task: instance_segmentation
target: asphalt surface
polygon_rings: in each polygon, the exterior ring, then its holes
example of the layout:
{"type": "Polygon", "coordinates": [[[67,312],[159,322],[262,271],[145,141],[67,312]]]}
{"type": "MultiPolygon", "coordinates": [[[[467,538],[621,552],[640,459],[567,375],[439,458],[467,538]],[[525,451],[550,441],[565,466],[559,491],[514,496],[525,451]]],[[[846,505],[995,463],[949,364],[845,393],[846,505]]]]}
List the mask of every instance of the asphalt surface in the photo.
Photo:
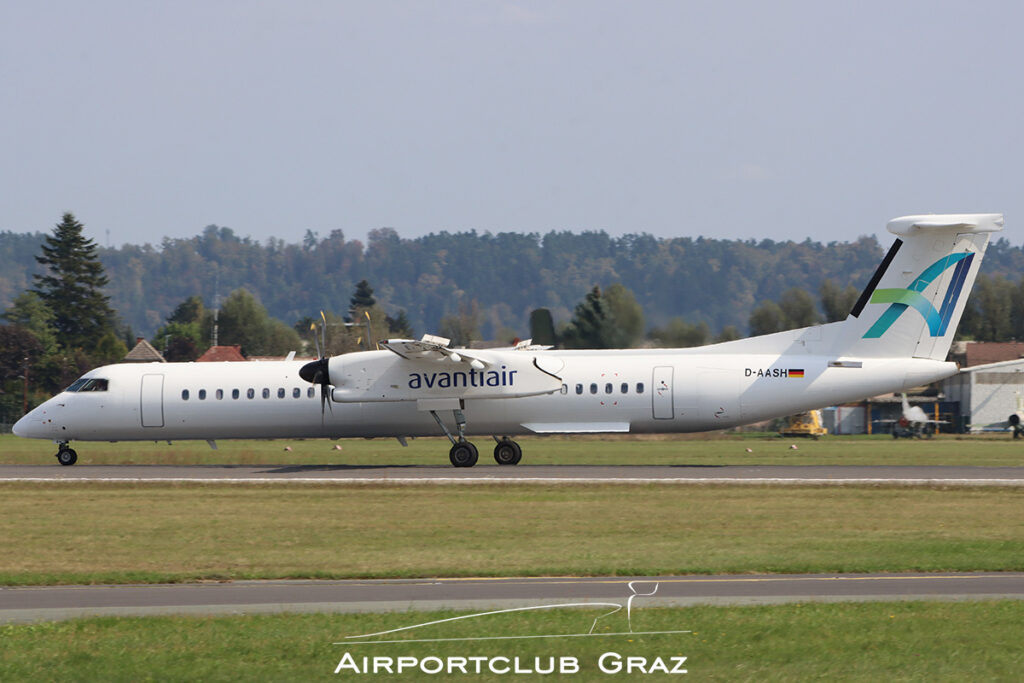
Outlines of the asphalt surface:
{"type": "Polygon", "coordinates": [[[472,468],[456,468],[448,466],[296,465],[203,465],[181,466],[156,465],[79,465],[69,467],[46,465],[0,465],[0,481],[123,481],[293,483],[431,483],[443,484],[514,483],[698,483],[833,485],[866,483],[916,485],[969,485],[1024,486],[1024,467],[912,466],[702,466],[638,465],[603,466],[589,465],[521,465],[513,467],[479,466],[472,468]]]}
{"type": "Polygon", "coordinates": [[[633,594],[632,608],[705,604],[761,604],[816,601],[839,602],[854,601],[1024,599],[1024,573],[963,573],[955,574],[805,575],[742,575],[722,576],[447,579],[316,581],[246,581],[222,583],[155,585],[115,585],[0,588],[0,622],[27,622],[97,615],[234,614],[278,612],[376,612],[441,609],[484,610],[569,603],[616,602],[624,606],[633,594]]]}

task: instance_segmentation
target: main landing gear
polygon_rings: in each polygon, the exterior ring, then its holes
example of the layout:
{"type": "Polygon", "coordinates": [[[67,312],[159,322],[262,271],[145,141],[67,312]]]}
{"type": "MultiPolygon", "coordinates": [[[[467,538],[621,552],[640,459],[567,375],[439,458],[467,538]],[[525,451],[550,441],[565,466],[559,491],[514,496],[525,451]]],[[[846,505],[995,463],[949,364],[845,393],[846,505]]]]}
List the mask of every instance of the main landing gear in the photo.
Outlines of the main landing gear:
{"type": "MultiPolygon", "coordinates": [[[[458,438],[454,437],[434,410],[429,412],[452,444],[449,454],[450,463],[456,467],[471,467],[478,463],[479,455],[477,447],[465,438],[465,417],[460,409],[454,409],[453,413],[458,433],[458,438]]],[[[494,458],[498,465],[515,465],[519,463],[522,457],[521,447],[514,441],[505,436],[500,439],[494,437],[497,443],[494,449],[494,458]]]]}
{"type": "Polygon", "coordinates": [[[56,457],[61,466],[69,466],[74,465],[77,461],[77,453],[68,446],[68,442],[59,442],[58,446],[59,448],[58,452],[55,457],[56,457]]]}

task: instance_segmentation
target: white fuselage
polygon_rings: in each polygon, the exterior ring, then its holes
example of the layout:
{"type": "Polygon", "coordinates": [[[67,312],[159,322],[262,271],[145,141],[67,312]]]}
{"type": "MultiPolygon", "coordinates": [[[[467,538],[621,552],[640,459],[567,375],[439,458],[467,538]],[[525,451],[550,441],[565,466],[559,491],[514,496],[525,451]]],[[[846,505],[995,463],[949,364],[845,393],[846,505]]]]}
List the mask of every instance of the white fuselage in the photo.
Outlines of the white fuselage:
{"type": "Polygon", "coordinates": [[[693,432],[726,428],[866,397],[948,377],[956,372],[956,364],[917,358],[837,358],[827,355],[715,353],[715,346],[700,349],[589,351],[491,351],[489,358],[518,367],[537,365],[532,375],[525,369],[474,398],[474,387],[439,387],[436,379],[426,388],[423,373],[450,373],[454,364],[443,360],[412,364],[388,351],[374,351],[338,357],[354,368],[374,367],[374,378],[388,378],[386,390],[371,396],[377,385],[345,376],[331,394],[336,398],[322,411],[319,389],[298,377],[303,361],[216,363],[121,364],[98,368],[84,376],[107,379],[106,391],[62,392],[19,420],[14,431],[21,436],[66,441],[97,441],[253,438],[388,437],[438,435],[442,433],[429,411],[433,408],[451,430],[455,430],[451,401],[455,401],[466,418],[466,434],[498,436],[537,433],[623,432],[646,433],[693,432]]]}

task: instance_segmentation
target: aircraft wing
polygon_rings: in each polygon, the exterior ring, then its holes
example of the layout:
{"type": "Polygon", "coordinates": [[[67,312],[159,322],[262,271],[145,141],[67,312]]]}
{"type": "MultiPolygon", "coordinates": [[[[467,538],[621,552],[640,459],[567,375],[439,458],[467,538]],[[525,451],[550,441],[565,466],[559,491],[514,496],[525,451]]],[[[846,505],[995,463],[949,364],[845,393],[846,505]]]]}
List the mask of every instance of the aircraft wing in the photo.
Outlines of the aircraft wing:
{"type": "Polygon", "coordinates": [[[449,360],[455,362],[465,362],[478,370],[491,364],[488,360],[467,353],[461,349],[457,351],[449,347],[450,339],[432,335],[425,335],[419,340],[386,340],[381,343],[382,347],[407,360],[449,360]]]}

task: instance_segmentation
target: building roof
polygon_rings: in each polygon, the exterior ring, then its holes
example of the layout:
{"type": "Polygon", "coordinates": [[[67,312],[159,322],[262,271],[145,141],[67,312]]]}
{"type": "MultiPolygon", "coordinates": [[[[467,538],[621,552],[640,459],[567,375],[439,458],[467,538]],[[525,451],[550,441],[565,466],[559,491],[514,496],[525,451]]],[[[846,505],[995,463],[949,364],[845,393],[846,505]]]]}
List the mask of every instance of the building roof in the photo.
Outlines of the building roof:
{"type": "Polygon", "coordinates": [[[139,337],[136,344],[128,353],[124,358],[124,362],[133,362],[137,363],[150,362],[167,362],[161,353],[143,338],[139,337]]]}
{"type": "Polygon", "coordinates": [[[235,362],[248,360],[242,354],[240,350],[240,345],[220,345],[218,346],[212,346],[197,359],[196,362],[235,362]]]}
{"type": "Polygon", "coordinates": [[[965,345],[966,357],[965,367],[970,367],[998,362],[1014,360],[1024,358],[1024,342],[970,342],[965,345]]]}

